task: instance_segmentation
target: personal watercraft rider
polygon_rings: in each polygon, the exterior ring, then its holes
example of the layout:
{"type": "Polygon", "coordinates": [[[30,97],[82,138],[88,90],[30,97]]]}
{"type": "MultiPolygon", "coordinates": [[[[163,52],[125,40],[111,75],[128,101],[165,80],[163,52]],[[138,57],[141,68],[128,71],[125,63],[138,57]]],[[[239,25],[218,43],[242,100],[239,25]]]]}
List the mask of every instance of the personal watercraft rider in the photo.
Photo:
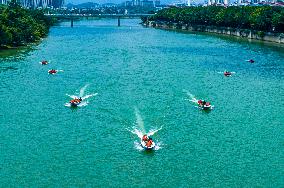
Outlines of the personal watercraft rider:
{"type": "Polygon", "coordinates": [[[70,103],[80,103],[82,100],[81,96],[80,98],[76,98],[70,101],[70,103]]]}
{"type": "Polygon", "coordinates": [[[252,59],[248,60],[248,62],[252,63],[256,62],[252,59]]]}
{"type": "Polygon", "coordinates": [[[231,76],[232,73],[228,71],[225,71],[224,74],[226,76],[231,76]]]}
{"type": "Polygon", "coordinates": [[[54,74],[58,72],[56,71],[58,70],[52,69],[48,71],[50,74],[54,74]]]}
{"type": "Polygon", "coordinates": [[[45,60],[44,60],[40,63],[43,65],[47,65],[49,63],[45,60]]]}
{"type": "Polygon", "coordinates": [[[149,138],[146,144],[147,147],[151,147],[153,143],[152,138],[149,138]]]}
{"type": "Polygon", "coordinates": [[[198,100],[198,104],[202,106],[204,106],[207,102],[204,100],[198,100]]]}
{"type": "Polygon", "coordinates": [[[145,142],[149,140],[149,139],[147,135],[143,135],[142,140],[143,141],[145,142]]]}

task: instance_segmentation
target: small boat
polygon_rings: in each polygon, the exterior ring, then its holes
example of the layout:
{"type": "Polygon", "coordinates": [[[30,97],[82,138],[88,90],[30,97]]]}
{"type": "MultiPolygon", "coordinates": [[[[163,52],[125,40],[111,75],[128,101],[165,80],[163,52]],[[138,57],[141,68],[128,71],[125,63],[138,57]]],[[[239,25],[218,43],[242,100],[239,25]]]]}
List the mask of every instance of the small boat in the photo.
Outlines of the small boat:
{"type": "Polygon", "coordinates": [[[40,61],[41,65],[47,65],[49,63],[45,60],[41,62],[40,61]]]}
{"type": "Polygon", "coordinates": [[[228,77],[232,75],[232,72],[226,71],[224,72],[224,76],[228,77]]]}
{"type": "Polygon", "coordinates": [[[50,74],[56,74],[58,71],[54,69],[52,69],[47,72],[50,74]]]}
{"type": "Polygon", "coordinates": [[[247,60],[248,62],[252,63],[256,62],[252,59],[247,60]]]}
{"type": "Polygon", "coordinates": [[[141,146],[146,150],[152,150],[155,148],[155,144],[152,140],[152,142],[150,146],[147,146],[147,141],[143,141],[141,138],[141,146]]]}

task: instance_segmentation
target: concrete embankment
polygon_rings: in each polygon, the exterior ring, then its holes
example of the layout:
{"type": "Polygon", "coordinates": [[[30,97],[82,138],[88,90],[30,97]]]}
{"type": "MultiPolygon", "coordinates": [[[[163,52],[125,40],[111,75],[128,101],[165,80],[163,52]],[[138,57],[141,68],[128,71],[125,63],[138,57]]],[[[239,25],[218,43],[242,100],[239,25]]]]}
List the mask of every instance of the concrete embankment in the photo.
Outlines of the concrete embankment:
{"type": "Polygon", "coordinates": [[[211,33],[215,33],[224,35],[228,35],[232,36],[258,40],[272,42],[282,44],[284,44],[284,33],[273,33],[269,32],[257,31],[245,29],[239,29],[227,27],[220,27],[212,26],[198,25],[184,24],[165,22],[150,21],[146,23],[143,24],[146,26],[157,28],[166,29],[170,29],[188,31],[206,32],[211,33]]]}

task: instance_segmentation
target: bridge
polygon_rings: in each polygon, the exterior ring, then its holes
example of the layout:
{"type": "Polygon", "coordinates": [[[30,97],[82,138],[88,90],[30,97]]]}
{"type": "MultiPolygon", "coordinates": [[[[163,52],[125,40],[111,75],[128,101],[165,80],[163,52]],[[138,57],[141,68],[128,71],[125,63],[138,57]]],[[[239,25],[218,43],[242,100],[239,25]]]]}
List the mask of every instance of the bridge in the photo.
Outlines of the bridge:
{"type": "Polygon", "coordinates": [[[56,18],[59,19],[67,19],[71,21],[71,27],[73,27],[74,23],[74,19],[87,18],[117,18],[118,22],[117,23],[118,27],[121,25],[120,20],[122,18],[134,18],[147,17],[148,20],[148,17],[153,15],[155,14],[45,14],[45,16],[50,17],[56,18]]]}

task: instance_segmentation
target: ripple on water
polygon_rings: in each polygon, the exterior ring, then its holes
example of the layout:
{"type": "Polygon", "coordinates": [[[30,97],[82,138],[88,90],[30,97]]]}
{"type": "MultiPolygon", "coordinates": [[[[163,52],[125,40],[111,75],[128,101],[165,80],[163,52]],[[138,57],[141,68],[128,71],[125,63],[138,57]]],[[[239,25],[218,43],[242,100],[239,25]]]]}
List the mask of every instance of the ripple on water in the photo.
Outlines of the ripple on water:
{"type": "Polygon", "coordinates": [[[84,20],[75,23],[75,27],[70,29],[70,22],[63,23],[59,26],[51,28],[49,36],[36,47],[16,55],[0,57],[0,99],[0,118],[1,122],[0,131],[1,145],[0,156],[1,184],[28,187],[36,186],[59,187],[81,186],[104,187],[144,187],[152,185],[159,187],[232,187],[236,186],[283,187],[281,162],[283,157],[282,146],[283,134],[282,117],[283,105],[279,105],[283,99],[283,52],[278,48],[208,35],[178,33],[142,27],[137,24],[139,20],[122,19],[122,27],[116,27],[116,20],[108,19],[84,20]],[[138,151],[140,137],[127,131],[136,129],[143,133],[152,132],[164,127],[153,135],[153,139],[161,149],[152,152],[138,151]],[[72,111],[63,105],[70,100],[66,93],[84,97],[96,93],[100,95],[86,99],[89,105],[72,111]],[[216,107],[209,114],[194,107],[194,103],[185,99],[193,100],[189,93],[196,99],[202,98],[211,102],[216,107]],[[233,76],[228,78],[218,73],[226,70],[237,72],[233,76]],[[55,75],[48,75],[47,71],[53,68],[65,71],[55,75]],[[45,59],[51,62],[46,66],[41,66],[38,62],[45,59]],[[80,95],[80,88],[89,84],[84,93],[80,95]],[[256,60],[254,64],[244,61],[252,58],[256,60]]]}

